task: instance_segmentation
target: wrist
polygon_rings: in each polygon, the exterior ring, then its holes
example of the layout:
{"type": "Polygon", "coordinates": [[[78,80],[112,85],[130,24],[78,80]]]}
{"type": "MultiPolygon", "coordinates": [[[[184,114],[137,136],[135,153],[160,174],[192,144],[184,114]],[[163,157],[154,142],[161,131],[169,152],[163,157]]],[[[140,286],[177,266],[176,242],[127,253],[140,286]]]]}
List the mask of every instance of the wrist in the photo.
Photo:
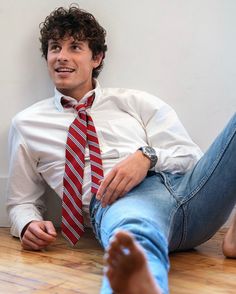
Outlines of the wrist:
{"type": "Polygon", "coordinates": [[[29,225],[32,221],[28,223],[24,226],[24,227],[21,232],[20,237],[22,239],[29,225]]]}
{"type": "Polygon", "coordinates": [[[22,239],[25,233],[28,228],[29,225],[34,222],[37,222],[37,220],[33,220],[29,222],[25,225],[20,234],[20,239],[22,239]]]}
{"type": "Polygon", "coordinates": [[[151,160],[147,157],[145,156],[141,150],[137,150],[136,153],[138,153],[140,160],[141,164],[145,166],[144,167],[148,170],[147,171],[151,168],[151,160]]]}
{"type": "Polygon", "coordinates": [[[138,149],[138,151],[141,151],[144,157],[148,159],[150,164],[149,166],[149,170],[150,169],[154,168],[158,160],[158,157],[157,157],[155,149],[149,146],[143,146],[138,149]]]}

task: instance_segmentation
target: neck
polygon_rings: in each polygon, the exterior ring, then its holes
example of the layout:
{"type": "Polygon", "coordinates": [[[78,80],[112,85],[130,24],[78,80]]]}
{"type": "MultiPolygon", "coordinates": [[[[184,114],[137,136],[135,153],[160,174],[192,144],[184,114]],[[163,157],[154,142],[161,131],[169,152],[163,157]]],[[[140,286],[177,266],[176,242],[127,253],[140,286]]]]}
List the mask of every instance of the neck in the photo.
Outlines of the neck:
{"type": "Polygon", "coordinates": [[[92,80],[91,82],[85,85],[83,85],[85,86],[80,88],[82,89],[63,89],[57,88],[58,91],[64,95],[67,96],[71,97],[77,100],[78,101],[80,101],[87,93],[95,88],[95,81],[92,80]]]}

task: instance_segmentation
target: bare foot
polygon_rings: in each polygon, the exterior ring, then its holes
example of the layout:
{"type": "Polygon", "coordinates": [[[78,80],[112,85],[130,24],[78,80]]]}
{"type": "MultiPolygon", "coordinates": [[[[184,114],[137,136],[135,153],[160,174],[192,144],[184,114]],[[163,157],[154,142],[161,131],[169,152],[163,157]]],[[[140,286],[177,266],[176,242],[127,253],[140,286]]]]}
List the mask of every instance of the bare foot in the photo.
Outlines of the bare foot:
{"type": "Polygon", "coordinates": [[[236,258],[236,215],[235,213],[234,219],[227,232],[224,238],[222,246],[223,254],[227,257],[232,258],[236,258]]]}
{"type": "Polygon", "coordinates": [[[109,280],[111,287],[116,294],[144,294],[161,294],[161,292],[148,268],[145,254],[143,250],[140,246],[134,239],[131,234],[124,231],[119,231],[114,236],[106,253],[104,258],[106,262],[106,266],[105,273],[109,280]]]}

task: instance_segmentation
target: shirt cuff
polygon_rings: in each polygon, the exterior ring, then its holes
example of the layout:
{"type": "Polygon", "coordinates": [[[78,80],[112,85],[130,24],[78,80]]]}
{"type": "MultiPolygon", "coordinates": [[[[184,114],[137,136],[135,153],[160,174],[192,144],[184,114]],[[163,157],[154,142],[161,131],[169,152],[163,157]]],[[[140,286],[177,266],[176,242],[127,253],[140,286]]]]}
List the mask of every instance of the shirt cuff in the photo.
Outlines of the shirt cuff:
{"type": "Polygon", "coordinates": [[[21,233],[25,226],[29,223],[33,221],[41,221],[44,219],[40,216],[35,214],[36,215],[33,215],[25,217],[19,217],[19,218],[16,223],[15,221],[11,228],[10,232],[12,235],[21,239],[21,233]]]}

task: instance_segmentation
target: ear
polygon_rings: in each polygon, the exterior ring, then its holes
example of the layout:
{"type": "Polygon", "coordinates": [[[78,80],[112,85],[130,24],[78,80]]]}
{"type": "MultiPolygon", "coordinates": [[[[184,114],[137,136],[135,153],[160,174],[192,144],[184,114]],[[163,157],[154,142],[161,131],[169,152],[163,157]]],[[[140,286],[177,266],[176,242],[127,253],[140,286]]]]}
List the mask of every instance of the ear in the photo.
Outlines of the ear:
{"type": "Polygon", "coordinates": [[[103,52],[102,52],[98,54],[94,57],[93,58],[93,67],[96,68],[100,65],[103,59],[103,52]]]}

